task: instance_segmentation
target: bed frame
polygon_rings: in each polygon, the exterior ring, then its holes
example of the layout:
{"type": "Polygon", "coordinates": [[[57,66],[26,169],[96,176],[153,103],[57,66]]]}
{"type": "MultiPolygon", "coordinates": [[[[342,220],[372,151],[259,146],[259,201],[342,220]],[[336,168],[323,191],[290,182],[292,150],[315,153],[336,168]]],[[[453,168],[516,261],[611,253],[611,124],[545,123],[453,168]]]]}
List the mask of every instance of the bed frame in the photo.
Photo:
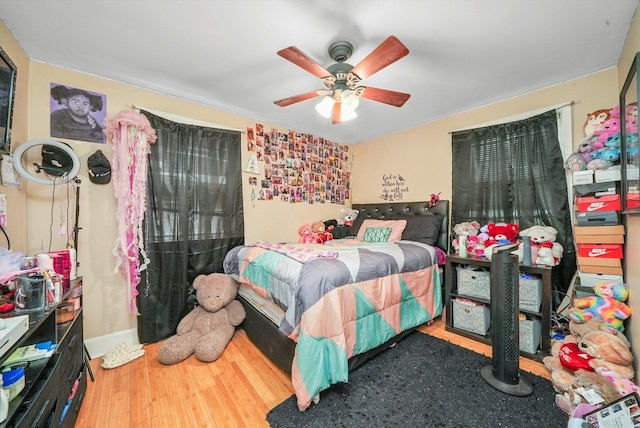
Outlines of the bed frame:
{"type": "MultiPolygon", "coordinates": [[[[295,342],[282,334],[277,326],[238,294],[237,299],[241,302],[246,312],[246,318],[241,325],[249,338],[268,358],[285,371],[290,374],[295,350],[295,342]]],[[[386,219],[396,214],[406,214],[423,215],[440,214],[444,216],[440,233],[436,245],[448,253],[449,245],[449,227],[450,217],[448,200],[440,200],[436,206],[430,207],[429,202],[390,203],[377,204],[353,204],[351,208],[358,211],[358,218],[386,219]]],[[[383,344],[365,353],[349,358],[349,371],[353,370],[394,343],[400,340],[414,330],[410,329],[399,334],[383,344]]]]}

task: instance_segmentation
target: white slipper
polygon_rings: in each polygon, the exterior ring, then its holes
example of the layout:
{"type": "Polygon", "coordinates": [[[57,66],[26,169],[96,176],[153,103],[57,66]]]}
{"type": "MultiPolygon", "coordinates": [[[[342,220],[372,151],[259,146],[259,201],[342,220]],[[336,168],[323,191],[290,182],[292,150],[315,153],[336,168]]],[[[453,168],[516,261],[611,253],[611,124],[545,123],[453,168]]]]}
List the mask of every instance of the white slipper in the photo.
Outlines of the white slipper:
{"type": "Polygon", "coordinates": [[[142,349],[143,345],[128,346],[124,343],[121,343],[117,346],[104,354],[101,366],[105,369],[110,369],[118,367],[127,363],[144,355],[145,351],[142,349]]]}

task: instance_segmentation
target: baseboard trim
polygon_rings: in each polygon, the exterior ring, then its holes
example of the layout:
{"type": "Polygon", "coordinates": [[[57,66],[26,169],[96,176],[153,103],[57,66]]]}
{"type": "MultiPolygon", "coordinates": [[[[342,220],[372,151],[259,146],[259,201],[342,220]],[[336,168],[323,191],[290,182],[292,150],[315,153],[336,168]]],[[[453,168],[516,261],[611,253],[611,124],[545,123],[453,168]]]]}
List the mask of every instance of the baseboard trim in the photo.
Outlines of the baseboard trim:
{"type": "Polygon", "coordinates": [[[85,339],[85,345],[91,359],[101,357],[108,351],[114,348],[121,343],[123,343],[130,346],[139,344],[137,332],[137,328],[132,328],[132,329],[120,331],[97,337],[89,339],[85,339]]]}

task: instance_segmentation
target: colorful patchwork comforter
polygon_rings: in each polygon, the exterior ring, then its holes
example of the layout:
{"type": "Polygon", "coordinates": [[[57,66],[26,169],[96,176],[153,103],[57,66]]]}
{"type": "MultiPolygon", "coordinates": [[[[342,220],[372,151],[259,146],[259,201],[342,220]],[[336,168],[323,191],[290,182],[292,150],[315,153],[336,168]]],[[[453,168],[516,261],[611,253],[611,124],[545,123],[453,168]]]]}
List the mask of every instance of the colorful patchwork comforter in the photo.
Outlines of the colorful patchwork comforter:
{"type": "Polygon", "coordinates": [[[286,244],[290,248],[272,247],[262,242],[255,245],[234,247],[225,257],[224,270],[238,281],[247,284],[264,297],[273,300],[285,310],[285,316],[279,327],[281,332],[297,342],[292,369],[292,381],[300,410],[304,410],[310,405],[312,398],[333,384],[348,381],[348,358],[371,350],[405,330],[415,327],[440,315],[442,310],[441,281],[434,248],[425,244],[409,241],[370,244],[355,240],[334,240],[323,244],[286,244]],[[303,258],[296,256],[305,253],[303,258]]]}

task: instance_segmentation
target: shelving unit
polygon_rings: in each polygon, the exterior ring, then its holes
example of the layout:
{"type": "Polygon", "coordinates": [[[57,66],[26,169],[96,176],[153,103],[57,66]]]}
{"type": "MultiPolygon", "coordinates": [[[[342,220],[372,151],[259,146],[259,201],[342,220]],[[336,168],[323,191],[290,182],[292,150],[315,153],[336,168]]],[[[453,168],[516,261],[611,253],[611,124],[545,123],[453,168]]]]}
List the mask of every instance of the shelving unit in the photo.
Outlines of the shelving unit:
{"type": "MultiPolygon", "coordinates": [[[[461,265],[479,267],[490,271],[491,261],[485,258],[475,256],[461,257],[451,253],[447,258],[445,268],[445,298],[446,312],[445,329],[480,342],[491,344],[491,331],[484,335],[454,327],[453,318],[453,300],[458,297],[467,299],[490,306],[492,304],[491,299],[485,299],[458,293],[458,277],[456,267],[461,265]]],[[[539,360],[550,353],[551,295],[551,268],[546,266],[531,266],[519,265],[520,271],[529,274],[539,276],[542,282],[542,298],[539,312],[520,309],[518,310],[533,318],[540,320],[541,330],[541,340],[537,352],[533,354],[521,350],[520,354],[530,359],[539,360]]]]}
{"type": "MultiPolygon", "coordinates": [[[[0,424],[0,428],[11,427],[74,427],[87,386],[83,337],[82,304],[74,313],[73,319],[59,324],[55,321],[58,304],[37,312],[29,313],[29,326],[27,332],[10,348],[0,358],[0,367],[16,348],[46,341],[56,342],[56,350],[51,357],[30,362],[25,368],[25,388],[9,404],[8,418],[0,424]]],[[[82,278],[71,281],[70,287],[63,297],[63,301],[74,293],[75,288],[82,286],[82,278]]],[[[10,317],[18,314],[8,313],[3,317],[10,317]]]]}

